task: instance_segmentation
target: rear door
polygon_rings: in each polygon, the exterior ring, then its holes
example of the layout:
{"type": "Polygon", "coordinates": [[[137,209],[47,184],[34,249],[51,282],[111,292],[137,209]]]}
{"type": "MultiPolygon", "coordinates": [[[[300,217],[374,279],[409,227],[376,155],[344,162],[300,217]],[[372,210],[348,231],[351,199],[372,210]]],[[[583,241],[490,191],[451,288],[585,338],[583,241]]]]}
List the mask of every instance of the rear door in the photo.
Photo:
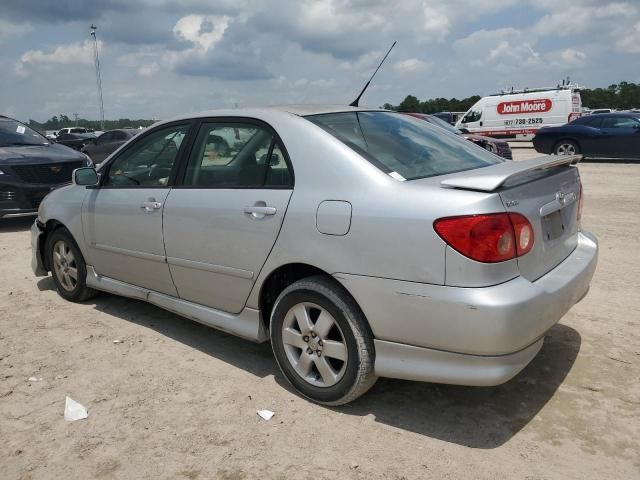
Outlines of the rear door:
{"type": "Polygon", "coordinates": [[[101,171],[103,177],[100,188],[90,190],[83,206],[83,231],[90,250],[90,258],[96,273],[154,291],[177,296],[167,263],[162,234],[163,211],[178,164],[177,160],[182,153],[189,124],[179,123],[160,127],[150,132],[122,152],[101,171]]]}
{"type": "Polygon", "coordinates": [[[228,119],[202,122],[181,176],[184,181],[173,189],[166,200],[164,214],[164,239],[170,271],[179,295],[183,299],[233,313],[238,313],[242,310],[254,283],[278,236],[293,189],[293,174],[284,149],[277,135],[268,125],[255,121],[228,119]]]}

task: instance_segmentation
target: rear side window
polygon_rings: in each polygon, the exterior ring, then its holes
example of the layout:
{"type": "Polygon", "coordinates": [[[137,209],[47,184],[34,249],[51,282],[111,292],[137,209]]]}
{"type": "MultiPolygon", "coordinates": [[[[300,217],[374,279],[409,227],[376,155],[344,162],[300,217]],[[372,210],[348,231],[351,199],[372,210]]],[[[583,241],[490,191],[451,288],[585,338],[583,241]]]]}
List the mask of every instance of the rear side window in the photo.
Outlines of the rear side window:
{"type": "Polygon", "coordinates": [[[186,186],[228,188],[287,187],[291,185],[290,172],[281,149],[271,131],[265,127],[251,124],[214,122],[216,123],[206,123],[201,126],[189,159],[184,182],[186,186]]]}
{"type": "Polygon", "coordinates": [[[640,122],[630,117],[607,117],[602,119],[602,128],[635,128],[640,126],[640,122]]]}
{"type": "Polygon", "coordinates": [[[446,174],[483,167],[504,162],[501,158],[459,136],[451,134],[422,120],[406,115],[387,112],[345,112],[341,113],[316,115],[305,118],[324,129],[386,173],[394,173],[408,180],[446,174]]]}

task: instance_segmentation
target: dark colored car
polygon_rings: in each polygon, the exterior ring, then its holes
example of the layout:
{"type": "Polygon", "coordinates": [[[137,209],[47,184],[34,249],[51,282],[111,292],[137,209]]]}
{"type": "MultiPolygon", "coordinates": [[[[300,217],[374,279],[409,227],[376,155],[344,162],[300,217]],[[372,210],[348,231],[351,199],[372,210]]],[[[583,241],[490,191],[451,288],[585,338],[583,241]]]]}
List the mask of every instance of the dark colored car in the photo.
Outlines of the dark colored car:
{"type": "Polygon", "coordinates": [[[88,143],[95,138],[92,134],[88,133],[63,133],[58,135],[57,136],[55,142],[77,150],[81,150],[84,145],[88,143]]]}
{"type": "Polygon", "coordinates": [[[0,217],[35,214],[42,199],[52,190],[61,185],[70,183],[73,170],[83,166],[91,166],[91,161],[87,156],[62,145],[53,143],[40,134],[18,121],[4,116],[0,116],[0,217]]]}
{"type": "Polygon", "coordinates": [[[640,159],[640,113],[621,112],[620,113],[600,114],[581,117],[565,125],[558,127],[546,127],[539,129],[533,140],[533,144],[536,151],[546,154],[582,154],[587,157],[598,158],[640,159]]]}
{"type": "Polygon", "coordinates": [[[511,149],[507,141],[485,136],[478,135],[464,132],[456,127],[451,125],[437,116],[433,115],[418,113],[405,113],[407,114],[426,121],[457,135],[462,135],[468,140],[504,158],[511,160],[513,159],[511,149]]]}
{"type": "Polygon", "coordinates": [[[98,137],[93,139],[82,148],[81,151],[91,157],[94,163],[100,163],[105,160],[108,156],[129,140],[135,136],[140,131],[135,129],[117,129],[115,130],[107,131],[98,137]]]}

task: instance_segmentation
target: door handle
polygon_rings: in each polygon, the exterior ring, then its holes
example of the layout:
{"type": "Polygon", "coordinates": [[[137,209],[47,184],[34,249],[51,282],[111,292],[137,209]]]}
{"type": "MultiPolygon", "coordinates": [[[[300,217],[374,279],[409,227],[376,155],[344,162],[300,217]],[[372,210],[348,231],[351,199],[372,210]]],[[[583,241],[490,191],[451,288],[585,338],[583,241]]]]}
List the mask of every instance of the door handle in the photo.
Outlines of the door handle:
{"type": "Polygon", "coordinates": [[[244,213],[249,214],[254,218],[263,218],[268,215],[275,215],[277,211],[275,207],[263,205],[256,205],[252,206],[244,207],[244,213]]]}
{"type": "Polygon", "coordinates": [[[151,212],[155,210],[159,209],[162,207],[162,203],[156,201],[152,199],[149,199],[141,204],[140,208],[145,210],[147,212],[151,212]]]}

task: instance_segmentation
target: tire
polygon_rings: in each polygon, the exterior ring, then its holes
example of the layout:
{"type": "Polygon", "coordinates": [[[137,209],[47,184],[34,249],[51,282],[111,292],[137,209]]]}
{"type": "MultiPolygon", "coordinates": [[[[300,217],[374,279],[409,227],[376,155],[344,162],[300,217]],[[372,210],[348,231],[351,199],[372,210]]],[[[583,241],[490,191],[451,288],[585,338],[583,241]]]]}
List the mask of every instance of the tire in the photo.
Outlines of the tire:
{"type": "Polygon", "coordinates": [[[580,153],[580,148],[577,142],[568,139],[564,139],[557,142],[554,147],[553,153],[557,155],[572,155],[580,153]]]}
{"type": "Polygon", "coordinates": [[[56,230],[48,236],[46,243],[47,264],[51,270],[53,278],[58,294],[66,300],[74,302],[83,302],[95,296],[99,292],[86,286],[86,265],[84,259],[71,234],[64,227],[56,230]]]}
{"type": "Polygon", "coordinates": [[[374,373],[374,350],[373,337],[363,313],[353,299],[344,288],[331,279],[324,276],[313,276],[293,283],[279,295],[272,310],[270,326],[272,348],[277,362],[284,376],[301,395],[319,404],[334,406],[345,404],[361,396],[374,385],[377,379],[374,373]]]}

